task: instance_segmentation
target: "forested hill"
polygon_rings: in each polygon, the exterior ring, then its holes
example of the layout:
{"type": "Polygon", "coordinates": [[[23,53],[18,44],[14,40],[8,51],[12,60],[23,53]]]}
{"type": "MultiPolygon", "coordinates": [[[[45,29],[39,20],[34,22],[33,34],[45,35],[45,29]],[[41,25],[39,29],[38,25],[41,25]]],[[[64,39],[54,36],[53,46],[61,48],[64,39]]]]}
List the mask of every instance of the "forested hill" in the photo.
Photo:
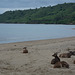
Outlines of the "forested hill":
{"type": "Polygon", "coordinates": [[[75,24],[75,3],[65,3],[63,4],[59,4],[55,6],[42,7],[34,9],[25,10],[21,10],[9,11],[4,12],[6,13],[0,14],[0,23],[22,23],[37,24],[75,24]]]}

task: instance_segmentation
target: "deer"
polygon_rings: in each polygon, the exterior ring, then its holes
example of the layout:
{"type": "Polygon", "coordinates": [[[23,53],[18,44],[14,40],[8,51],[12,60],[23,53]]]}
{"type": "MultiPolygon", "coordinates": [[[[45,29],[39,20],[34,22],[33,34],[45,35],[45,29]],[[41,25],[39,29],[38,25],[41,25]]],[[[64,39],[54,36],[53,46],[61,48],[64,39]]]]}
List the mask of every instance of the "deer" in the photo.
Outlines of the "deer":
{"type": "Polygon", "coordinates": [[[73,54],[72,51],[67,52],[69,53],[63,53],[59,55],[59,57],[64,58],[71,58],[72,54],[73,54]]]}
{"type": "Polygon", "coordinates": [[[75,55],[75,51],[70,51],[69,47],[67,51],[69,52],[67,53],[63,53],[59,55],[59,57],[64,58],[71,58],[72,55],[75,55]]]}
{"type": "Polygon", "coordinates": [[[68,63],[64,61],[60,61],[60,62],[55,63],[54,68],[69,68],[69,64],[68,63]]]}
{"type": "Polygon", "coordinates": [[[57,55],[57,52],[52,55],[52,56],[56,58],[52,59],[51,64],[54,64],[54,68],[60,68],[64,67],[65,68],[69,68],[69,64],[65,61],[60,61],[60,59],[57,55]]]}
{"type": "Polygon", "coordinates": [[[60,62],[60,58],[57,56],[57,52],[52,55],[52,56],[56,58],[52,59],[51,64],[55,64],[56,62],[60,62]]]}
{"type": "Polygon", "coordinates": [[[28,53],[27,47],[22,48],[24,49],[23,52],[24,53],[28,53]]]}

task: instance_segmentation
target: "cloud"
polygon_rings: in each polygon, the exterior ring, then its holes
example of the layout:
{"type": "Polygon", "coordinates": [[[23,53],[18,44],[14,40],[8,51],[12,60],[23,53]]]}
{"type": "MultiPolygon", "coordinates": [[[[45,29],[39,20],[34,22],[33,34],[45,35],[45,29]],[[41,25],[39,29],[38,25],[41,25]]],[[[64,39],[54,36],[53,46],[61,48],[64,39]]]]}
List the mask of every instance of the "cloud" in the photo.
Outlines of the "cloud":
{"type": "Polygon", "coordinates": [[[25,10],[30,8],[0,8],[0,14],[4,13],[5,11],[9,11],[20,10],[25,10]]]}
{"type": "Polygon", "coordinates": [[[74,2],[75,4],[75,0],[0,0],[0,10],[1,8],[0,13],[4,11],[5,9],[5,11],[9,9],[12,9],[10,10],[17,8],[17,9],[24,8],[24,9],[27,8],[34,8],[46,6],[59,4],[67,2],[74,2]]]}
{"type": "Polygon", "coordinates": [[[37,7],[50,5],[54,5],[59,3],[70,2],[75,2],[75,0],[0,0],[0,7],[3,8],[16,8],[29,7],[37,7]]]}

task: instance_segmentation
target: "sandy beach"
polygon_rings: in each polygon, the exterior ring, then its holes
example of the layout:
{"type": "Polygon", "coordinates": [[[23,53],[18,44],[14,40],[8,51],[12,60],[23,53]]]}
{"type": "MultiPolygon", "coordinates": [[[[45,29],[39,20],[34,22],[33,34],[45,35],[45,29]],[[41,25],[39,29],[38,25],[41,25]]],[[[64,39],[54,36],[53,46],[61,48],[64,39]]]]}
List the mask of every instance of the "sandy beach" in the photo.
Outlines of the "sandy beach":
{"type": "Polygon", "coordinates": [[[75,61],[75,56],[71,56],[71,58],[60,58],[60,60],[63,60],[67,62],[70,66],[70,68],[69,69],[65,68],[53,68],[53,64],[52,66],[51,61],[53,59],[52,54],[56,52],[61,52],[58,55],[61,53],[68,52],[68,49],[75,51],[75,37],[68,37],[68,38],[52,39],[44,40],[32,41],[20,42],[16,43],[0,44],[0,75],[75,75],[75,64],[73,64],[74,59],[75,61]],[[28,51],[28,53],[26,54],[23,53],[23,47],[27,47],[28,51]]]}

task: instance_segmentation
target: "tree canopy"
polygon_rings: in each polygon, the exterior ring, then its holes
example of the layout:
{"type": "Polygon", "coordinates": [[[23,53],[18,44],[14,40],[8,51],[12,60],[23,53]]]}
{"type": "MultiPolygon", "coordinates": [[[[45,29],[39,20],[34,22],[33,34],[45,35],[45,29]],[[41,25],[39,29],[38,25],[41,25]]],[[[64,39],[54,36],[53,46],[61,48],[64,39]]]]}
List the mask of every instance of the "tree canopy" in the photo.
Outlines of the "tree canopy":
{"type": "Polygon", "coordinates": [[[59,4],[55,6],[42,7],[34,9],[22,10],[8,11],[4,12],[6,13],[0,14],[0,23],[21,23],[36,24],[75,24],[75,3],[65,3],[63,4],[59,4]]]}

